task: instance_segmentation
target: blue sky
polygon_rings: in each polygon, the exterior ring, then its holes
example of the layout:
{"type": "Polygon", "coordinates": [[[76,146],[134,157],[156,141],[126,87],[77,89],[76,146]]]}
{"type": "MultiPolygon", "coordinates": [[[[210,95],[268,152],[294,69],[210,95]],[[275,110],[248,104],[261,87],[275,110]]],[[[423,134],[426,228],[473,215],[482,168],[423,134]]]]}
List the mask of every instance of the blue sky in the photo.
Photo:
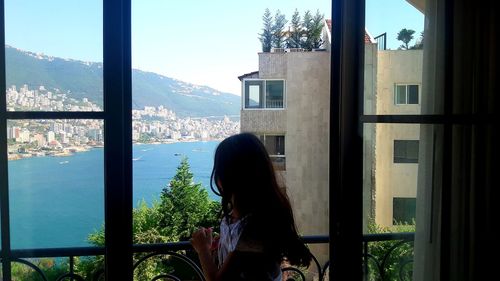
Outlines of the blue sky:
{"type": "MultiPolygon", "coordinates": [[[[132,37],[133,68],[154,72],[195,84],[207,85],[223,91],[239,94],[240,86],[237,76],[259,69],[257,53],[262,49],[257,36],[262,27],[261,17],[266,7],[273,13],[279,8],[289,21],[296,7],[302,15],[307,10],[314,12],[318,9],[326,18],[330,18],[331,5],[329,0],[255,0],[250,2],[230,0],[184,0],[180,1],[166,0],[132,0],[132,37]]],[[[17,48],[59,57],[91,61],[102,61],[102,0],[5,0],[6,43],[17,48]]],[[[372,37],[387,31],[389,48],[396,49],[401,43],[395,39],[398,31],[404,28],[414,29],[418,36],[423,29],[423,15],[404,0],[366,0],[366,26],[372,37]]]]}

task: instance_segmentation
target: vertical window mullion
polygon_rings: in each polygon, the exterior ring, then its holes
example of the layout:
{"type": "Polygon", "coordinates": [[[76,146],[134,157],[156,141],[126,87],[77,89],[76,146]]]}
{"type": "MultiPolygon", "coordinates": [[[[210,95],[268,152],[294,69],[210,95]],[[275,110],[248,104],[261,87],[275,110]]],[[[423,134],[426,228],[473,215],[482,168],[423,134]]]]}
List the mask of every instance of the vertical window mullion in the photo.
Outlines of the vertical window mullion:
{"type": "Polygon", "coordinates": [[[131,281],[133,277],[132,242],[132,133],[131,102],[131,0],[105,0],[103,4],[104,18],[103,43],[104,47],[103,66],[104,93],[105,131],[104,163],[105,167],[105,246],[106,260],[105,264],[106,280],[118,280],[131,281]]]}
{"type": "Polygon", "coordinates": [[[0,0],[0,197],[1,241],[1,246],[2,272],[3,280],[11,280],[11,267],[10,258],[11,254],[10,235],[9,195],[8,178],[7,137],[6,99],[5,53],[5,10],[4,1],[0,0]]]}
{"type": "Polygon", "coordinates": [[[362,280],[362,256],[363,252],[362,233],[363,185],[362,178],[363,162],[362,123],[358,120],[363,111],[363,68],[365,27],[364,23],[365,7],[365,0],[332,0],[332,40],[330,92],[330,155],[329,159],[330,211],[330,254],[332,267],[330,271],[330,280],[362,280]]]}

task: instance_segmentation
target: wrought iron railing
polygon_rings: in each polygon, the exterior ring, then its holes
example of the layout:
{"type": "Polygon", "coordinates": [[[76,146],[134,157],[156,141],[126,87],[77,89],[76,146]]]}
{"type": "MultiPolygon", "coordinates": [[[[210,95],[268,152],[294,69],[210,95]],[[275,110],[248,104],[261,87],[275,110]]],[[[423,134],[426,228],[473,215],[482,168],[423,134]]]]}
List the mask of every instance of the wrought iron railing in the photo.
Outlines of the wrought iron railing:
{"type": "MultiPolygon", "coordinates": [[[[411,280],[413,257],[413,245],[414,233],[385,233],[363,235],[363,249],[364,271],[365,280],[411,280]]],[[[90,280],[104,280],[104,269],[96,269],[88,276],[83,276],[75,271],[75,258],[80,257],[104,255],[105,251],[103,247],[80,247],[75,248],[30,249],[24,250],[12,250],[10,259],[11,263],[18,263],[30,268],[35,272],[39,280],[50,281],[44,272],[34,261],[38,258],[50,258],[67,259],[69,266],[69,271],[57,277],[54,281],[73,280],[79,281],[90,280]]],[[[149,244],[134,245],[133,250],[136,255],[134,271],[142,265],[159,257],[163,257],[176,260],[185,267],[189,268],[198,280],[204,280],[202,271],[196,262],[191,258],[193,253],[189,242],[177,242],[173,243],[149,244]]],[[[328,274],[330,267],[330,263],[321,264],[314,255],[313,260],[308,272],[313,272],[316,280],[328,280],[328,274]]],[[[306,280],[307,273],[304,269],[288,266],[282,268],[284,280],[306,280]]],[[[303,236],[304,241],[309,245],[320,244],[329,244],[329,236],[303,236]]],[[[163,272],[156,275],[149,280],[182,280],[173,272],[163,272]]]]}

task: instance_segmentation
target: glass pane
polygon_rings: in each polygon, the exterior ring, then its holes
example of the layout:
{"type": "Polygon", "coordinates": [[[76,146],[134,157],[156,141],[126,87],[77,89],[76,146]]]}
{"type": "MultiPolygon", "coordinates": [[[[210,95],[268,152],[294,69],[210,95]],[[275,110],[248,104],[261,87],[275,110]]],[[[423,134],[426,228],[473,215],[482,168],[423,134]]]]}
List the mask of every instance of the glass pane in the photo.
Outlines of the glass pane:
{"type": "Polygon", "coordinates": [[[263,87],[264,81],[245,81],[245,107],[248,108],[259,108],[263,107],[262,102],[262,97],[263,87]]]}
{"type": "Polygon", "coordinates": [[[417,140],[394,140],[394,163],[418,163],[418,155],[419,141],[417,140]]]}
{"type": "Polygon", "coordinates": [[[25,1],[7,0],[5,4],[5,38],[6,80],[7,110],[12,111],[101,111],[103,107],[102,44],[102,1],[69,1],[57,0],[45,1],[29,0],[25,1]],[[53,11],[58,11],[56,16],[53,11]]]}
{"type": "Polygon", "coordinates": [[[284,143],[284,136],[276,136],[266,135],[265,138],[265,145],[266,149],[270,155],[283,155],[285,154],[284,143]]]}
{"type": "Polygon", "coordinates": [[[395,95],[395,103],[398,104],[407,104],[407,100],[406,85],[396,85],[395,90],[396,90],[395,95]]]}
{"type": "Polygon", "coordinates": [[[393,220],[394,224],[399,225],[411,224],[415,224],[416,214],[416,198],[398,198],[394,197],[393,200],[393,220]]]}
{"type": "Polygon", "coordinates": [[[266,108],[283,108],[284,106],[284,81],[280,81],[268,80],[266,82],[266,108]]]}
{"type": "Polygon", "coordinates": [[[437,96],[415,97],[413,86],[422,85],[426,76],[426,71],[423,66],[424,51],[423,46],[424,14],[407,1],[399,0],[366,0],[366,11],[364,47],[364,114],[377,115],[387,115],[402,114],[417,115],[422,113],[421,99],[430,102],[425,104],[425,111],[434,111],[433,103],[437,96]]]}
{"type": "MultiPolygon", "coordinates": [[[[293,205],[301,235],[327,235],[328,229],[328,145],[329,95],[329,73],[330,52],[318,50],[324,46],[309,46],[312,52],[300,47],[287,48],[286,31],[296,8],[301,18],[309,10],[308,16],[314,16],[319,8],[318,25],[323,34],[318,34],[307,43],[317,43],[328,39],[326,23],[320,16],[331,14],[330,1],[320,0],[291,4],[285,1],[275,3],[288,22],[282,29],[284,35],[280,42],[274,42],[274,52],[263,52],[262,43],[258,38],[262,30],[262,17],[269,3],[254,3],[245,7],[234,1],[138,1],[132,1],[133,83],[133,96],[135,101],[134,120],[134,218],[136,224],[134,238],[136,243],[152,243],[185,240],[194,226],[200,226],[199,215],[191,215],[201,204],[186,203],[167,212],[155,211],[172,203],[167,197],[174,189],[174,179],[182,160],[186,155],[193,183],[202,183],[195,188],[208,191],[207,199],[218,202],[219,198],[210,191],[210,177],[215,149],[222,139],[241,130],[260,136],[294,135],[291,141],[273,137],[268,139],[270,152],[276,155],[272,160],[287,194],[295,200],[293,205]],[[173,221],[184,221],[176,218],[186,218],[186,223],[169,232],[173,221]],[[160,105],[170,113],[166,119],[157,112],[160,105]],[[198,138],[196,132],[202,128],[209,135],[204,139],[198,138]],[[186,30],[199,30],[200,26],[209,31],[194,35],[186,30]],[[293,153],[291,160],[285,155],[290,148],[293,153]],[[183,23],[185,28],[178,28],[179,21],[183,23]],[[285,100],[294,102],[285,104],[285,100]]],[[[328,259],[328,244],[311,245],[322,266],[328,259]]],[[[149,273],[165,269],[160,262],[152,262],[150,271],[141,271],[145,280],[151,280],[157,276],[149,273]]],[[[216,218],[211,224],[216,230],[220,223],[216,218]]],[[[274,20],[278,8],[271,10],[274,20]]],[[[219,212],[204,212],[211,217],[219,212]]],[[[189,275],[181,280],[192,280],[189,275]]]]}
{"type": "Polygon", "coordinates": [[[418,85],[408,85],[408,104],[418,104],[419,102],[419,96],[418,85]]]}
{"type": "Polygon", "coordinates": [[[251,85],[250,84],[248,93],[249,99],[249,107],[258,107],[260,104],[260,87],[257,85],[251,85]]]}
{"type": "MultiPolygon", "coordinates": [[[[375,234],[415,232],[418,226],[417,199],[418,189],[422,187],[426,182],[418,176],[427,172],[433,152],[423,148],[429,148],[429,135],[428,130],[434,126],[414,124],[364,124],[363,147],[363,218],[365,234],[375,234]]],[[[412,270],[413,263],[400,264],[398,260],[413,260],[413,247],[411,238],[408,243],[401,243],[392,253],[390,249],[401,241],[392,237],[387,242],[375,241],[368,243],[368,253],[374,256],[377,261],[383,260],[386,253],[390,255],[384,269],[390,278],[395,280],[399,279],[399,271],[405,274],[412,270]]],[[[380,270],[371,259],[368,263],[368,280],[377,280],[380,270]]]]}
{"type": "Polygon", "coordinates": [[[11,233],[11,244],[13,249],[64,247],[74,247],[100,245],[97,241],[91,241],[91,235],[102,229],[104,221],[104,197],[103,120],[9,120],[7,124],[8,159],[11,233]]]}

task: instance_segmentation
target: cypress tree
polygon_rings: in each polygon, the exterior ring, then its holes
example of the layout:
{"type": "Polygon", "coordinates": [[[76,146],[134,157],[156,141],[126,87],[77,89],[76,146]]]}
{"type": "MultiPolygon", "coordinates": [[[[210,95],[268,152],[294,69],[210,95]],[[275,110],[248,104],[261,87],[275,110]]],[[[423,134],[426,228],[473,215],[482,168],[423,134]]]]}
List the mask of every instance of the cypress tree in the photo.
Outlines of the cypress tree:
{"type": "Polygon", "coordinates": [[[284,14],[281,14],[280,10],[277,10],[274,19],[274,23],[272,29],[273,34],[272,41],[272,47],[276,48],[280,48],[284,47],[284,37],[285,35],[283,30],[285,25],[287,21],[284,14]]]}
{"type": "Polygon", "coordinates": [[[273,32],[273,22],[271,14],[268,8],[267,7],[262,18],[263,20],[263,27],[262,32],[259,36],[259,40],[261,41],[262,45],[262,51],[265,52],[270,52],[272,46],[273,32]]]}
{"type": "Polygon", "coordinates": [[[289,48],[300,48],[301,46],[302,31],[301,18],[297,9],[296,9],[292,17],[291,21],[291,25],[286,42],[286,47],[289,48]]]}

